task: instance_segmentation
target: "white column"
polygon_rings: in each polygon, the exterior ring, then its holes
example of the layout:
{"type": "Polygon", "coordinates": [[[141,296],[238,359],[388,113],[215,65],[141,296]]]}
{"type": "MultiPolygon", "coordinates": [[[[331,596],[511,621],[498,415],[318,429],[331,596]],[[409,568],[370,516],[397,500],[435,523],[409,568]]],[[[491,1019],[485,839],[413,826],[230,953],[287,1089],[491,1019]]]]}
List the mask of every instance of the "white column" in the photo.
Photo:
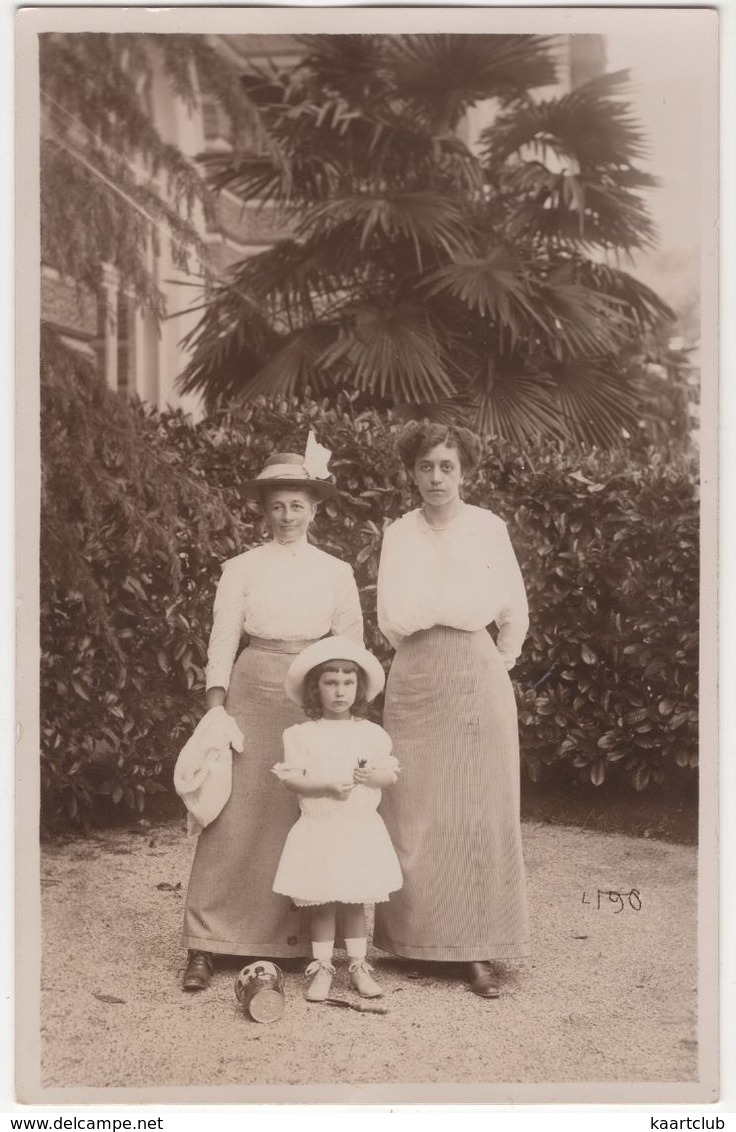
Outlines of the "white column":
{"type": "Polygon", "coordinates": [[[119,272],[111,264],[102,264],[102,287],[104,306],[104,362],[106,382],[109,388],[116,392],[118,391],[118,327],[117,310],[119,283],[119,272]]]}
{"type": "MultiPolygon", "coordinates": [[[[157,378],[155,396],[148,397],[159,409],[180,408],[198,420],[202,415],[201,397],[180,394],[175,381],[186,365],[187,357],[179,342],[196,324],[201,314],[180,313],[202,296],[192,286],[196,279],[175,265],[172,258],[170,237],[161,232],[160,255],[156,266],[159,286],[165,298],[166,314],[176,316],[162,322],[156,350],[157,378]]],[[[192,160],[204,150],[204,129],[199,98],[191,108],[173,92],[170,81],[159,66],[154,76],[151,90],[155,121],[163,139],[178,146],[184,155],[192,160]]],[[[206,224],[198,207],[192,221],[200,234],[204,234],[206,224]]],[[[192,270],[196,271],[198,266],[192,253],[190,257],[192,270]]],[[[161,181],[161,192],[166,191],[161,181]]]]}
{"type": "MultiPolygon", "coordinates": [[[[158,380],[159,364],[158,351],[159,333],[154,316],[140,307],[136,307],[133,319],[132,346],[134,361],[134,393],[143,401],[154,405],[158,405],[158,380]]],[[[158,263],[154,255],[152,243],[149,239],[146,254],[146,267],[155,283],[159,281],[158,263]]]]}

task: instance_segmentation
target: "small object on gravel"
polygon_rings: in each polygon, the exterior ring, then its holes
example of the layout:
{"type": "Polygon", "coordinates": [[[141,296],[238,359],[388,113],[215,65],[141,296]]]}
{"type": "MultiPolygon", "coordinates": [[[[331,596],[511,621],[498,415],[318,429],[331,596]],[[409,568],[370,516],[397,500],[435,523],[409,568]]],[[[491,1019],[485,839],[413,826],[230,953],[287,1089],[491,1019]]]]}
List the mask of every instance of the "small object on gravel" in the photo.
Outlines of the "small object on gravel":
{"type": "Polygon", "coordinates": [[[243,968],[238,975],[235,984],[235,993],[238,1000],[255,1022],[270,1023],[278,1020],[282,1017],[285,1007],[283,974],[277,965],[268,961],[258,960],[243,968]]]}
{"type": "Polygon", "coordinates": [[[358,1003],[354,1003],[343,999],[331,998],[323,1000],[324,1004],[349,1009],[362,1013],[389,1014],[388,1006],[369,1000],[358,1003]]]}
{"type": "Polygon", "coordinates": [[[104,1003],[117,1004],[123,1004],[127,1001],[117,996],[93,992],[95,998],[104,1003]]]}

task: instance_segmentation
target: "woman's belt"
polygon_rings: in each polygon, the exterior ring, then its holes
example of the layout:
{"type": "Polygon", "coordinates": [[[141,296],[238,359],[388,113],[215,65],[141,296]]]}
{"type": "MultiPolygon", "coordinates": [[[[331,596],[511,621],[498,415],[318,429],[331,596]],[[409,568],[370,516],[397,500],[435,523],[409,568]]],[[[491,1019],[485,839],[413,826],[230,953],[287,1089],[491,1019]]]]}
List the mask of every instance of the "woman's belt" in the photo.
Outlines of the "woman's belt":
{"type": "Polygon", "coordinates": [[[295,655],[301,652],[305,648],[314,643],[316,639],[292,640],[274,639],[264,638],[250,635],[247,647],[264,651],[268,651],[295,655]]]}

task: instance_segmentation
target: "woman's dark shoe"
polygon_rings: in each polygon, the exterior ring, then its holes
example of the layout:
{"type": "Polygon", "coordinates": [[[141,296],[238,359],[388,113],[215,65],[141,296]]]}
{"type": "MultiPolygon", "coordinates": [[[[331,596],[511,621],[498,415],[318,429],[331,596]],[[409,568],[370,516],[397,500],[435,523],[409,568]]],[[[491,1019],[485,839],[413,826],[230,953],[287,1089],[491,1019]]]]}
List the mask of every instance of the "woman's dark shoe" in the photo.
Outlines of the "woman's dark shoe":
{"type": "Polygon", "coordinates": [[[467,963],[467,972],[471,990],[479,996],[487,998],[496,998],[500,996],[500,989],[498,983],[489,966],[486,962],[477,961],[467,963]]]}
{"type": "Polygon", "coordinates": [[[182,981],[182,986],[185,991],[193,991],[204,990],[209,987],[213,970],[213,962],[212,955],[206,951],[196,950],[189,950],[187,966],[182,981]]]}

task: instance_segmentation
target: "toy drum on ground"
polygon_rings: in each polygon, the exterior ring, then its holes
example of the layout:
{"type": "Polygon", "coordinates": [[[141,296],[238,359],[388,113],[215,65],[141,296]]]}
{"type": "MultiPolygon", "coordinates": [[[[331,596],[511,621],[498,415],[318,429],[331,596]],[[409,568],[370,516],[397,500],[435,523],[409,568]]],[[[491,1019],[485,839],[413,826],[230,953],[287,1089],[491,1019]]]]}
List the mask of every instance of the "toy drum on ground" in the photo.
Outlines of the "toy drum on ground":
{"type": "Polygon", "coordinates": [[[235,993],[238,1000],[255,1022],[266,1023],[276,1021],[282,1017],[285,1006],[283,988],[284,984],[283,973],[274,963],[267,961],[256,961],[243,968],[238,975],[235,984],[235,993]]]}

